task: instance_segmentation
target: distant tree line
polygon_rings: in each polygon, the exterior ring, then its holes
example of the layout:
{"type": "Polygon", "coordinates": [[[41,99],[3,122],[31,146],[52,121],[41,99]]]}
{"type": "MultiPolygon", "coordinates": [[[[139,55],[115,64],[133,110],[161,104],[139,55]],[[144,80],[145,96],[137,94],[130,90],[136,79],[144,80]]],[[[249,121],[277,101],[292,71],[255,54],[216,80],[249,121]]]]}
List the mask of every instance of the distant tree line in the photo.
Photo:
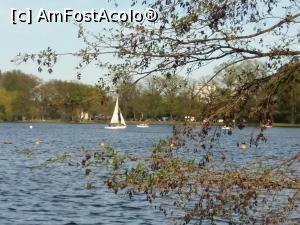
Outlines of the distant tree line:
{"type": "MultiPolygon", "coordinates": [[[[128,80],[119,82],[116,86],[122,111],[127,120],[144,120],[148,119],[159,120],[163,117],[173,120],[183,121],[187,115],[195,117],[197,121],[202,121],[217,105],[227,101],[241,86],[258,79],[268,79],[268,74],[261,63],[254,61],[247,61],[224,70],[218,79],[211,82],[207,85],[205,81],[189,79],[178,75],[164,76],[154,76],[146,78],[143,83],[133,84],[128,80]]],[[[83,120],[109,120],[114,106],[114,95],[97,85],[89,85],[74,81],[51,80],[46,82],[35,76],[26,74],[17,70],[0,73],[0,121],[38,120],[57,120],[77,122],[83,120]],[[85,119],[82,115],[88,115],[85,119]]],[[[296,70],[294,76],[285,84],[280,86],[272,101],[273,107],[272,119],[277,122],[300,123],[300,72],[296,70]]],[[[234,118],[243,118],[248,120],[254,117],[256,107],[260,95],[250,96],[246,104],[234,115],[229,115],[234,118]]],[[[284,67],[290,67],[286,65],[276,73],[285,73],[284,67]]],[[[224,113],[224,117],[229,116],[224,113]]]]}
{"type": "Polygon", "coordinates": [[[53,80],[46,82],[32,75],[27,75],[20,71],[11,71],[0,74],[0,119],[4,121],[37,120],[60,119],[66,121],[76,121],[80,120],[81,112],[88,112],[92,116],[105,113],[106,107],[103,107],[105,94],[100,89],[95,86],[83,84],[76,82],[70,82],[58,80],[53,80]]]}

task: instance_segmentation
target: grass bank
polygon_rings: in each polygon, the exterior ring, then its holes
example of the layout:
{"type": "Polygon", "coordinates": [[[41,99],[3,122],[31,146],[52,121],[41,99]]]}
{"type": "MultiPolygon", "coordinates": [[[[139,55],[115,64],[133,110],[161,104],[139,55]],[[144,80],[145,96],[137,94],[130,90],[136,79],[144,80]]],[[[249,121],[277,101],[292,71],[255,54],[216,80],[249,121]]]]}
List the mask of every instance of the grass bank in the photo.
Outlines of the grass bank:
{"type": "Polygon", "coordinates": [[[296,128],[300,128],[300,124],[296,124],[282,123],[273,123],[272,126],[275,127],[289,127],[296,128]]]}

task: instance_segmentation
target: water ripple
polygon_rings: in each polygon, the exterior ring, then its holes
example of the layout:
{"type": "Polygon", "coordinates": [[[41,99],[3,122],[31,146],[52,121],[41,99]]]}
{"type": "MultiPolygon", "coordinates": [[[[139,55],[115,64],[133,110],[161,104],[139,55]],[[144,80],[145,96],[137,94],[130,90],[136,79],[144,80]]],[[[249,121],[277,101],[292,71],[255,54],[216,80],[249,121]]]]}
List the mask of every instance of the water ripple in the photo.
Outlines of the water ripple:
{"type": "MultiPolygon", "coordinates": [[[[42,141],[37,150],[44,152],[51,150],[51,155],[61,154],[66,151],[77,152],[82,147],[96,149],[101,142],[108,142],[120,151],[126,151],[130,154],[138,154],[143,155],[148,154],[148,150],[153,143],[170,135],[171,127],[165,126],[155,126],[142,130],[130,125],[125,131],[112,132],[103,129],[103,125],[35,124],[34,129],[29,129],[29,124],[7,124],[3,123],[0,127],[0,142],[6,139],[13,141],[12,145],[1,145],[0,182],[0,225],[89,225],[112,224],[169,224],[167,218],[157,211],[145,201],[140,201],[139,197],[130,200],[127,196],[116,195],[111,191],[107,189],[100,179],[96,190],[85,190],[83,187],[86,180],[83,172],[76,167],[55,167],[30,170],[24,156],[16,154],[16,149],[35,148],[34,142],[37,138],[42,141]]],[[[242,161],[246,158],[252,160],[267,156],[275,159],[279,157],[289,157],[299,150],[300,133],[298,129],[272,128],[266,132],[269,139],[268,145],[263,145],[248,151],[244,155],[235,153],[242,150],[236,148],[236,141],[241,137],[234,133],[231,140],[223,140],[229,155],[236,161],[242,161]]],[[[35,160],[39,160],[39,155],[35,160]]]]}

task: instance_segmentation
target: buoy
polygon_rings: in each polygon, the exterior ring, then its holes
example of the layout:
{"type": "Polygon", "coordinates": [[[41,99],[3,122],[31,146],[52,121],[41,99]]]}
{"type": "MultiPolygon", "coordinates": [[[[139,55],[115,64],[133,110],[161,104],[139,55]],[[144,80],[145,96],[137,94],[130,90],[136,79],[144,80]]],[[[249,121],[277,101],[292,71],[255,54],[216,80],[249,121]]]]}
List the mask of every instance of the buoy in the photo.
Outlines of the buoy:
{"type": "Polygon", "coordinates": [[[35,143],[37,145],[39,145],[40,144],[40,140],[36,140],[35,143]]]}
{"type": "Polygon", "coordinates": [[[33,129],[33,126],[31,125],[28,127],[31,129],[33,129]]]}
{"type": "Polygon", "coordinates": [[[248,146],[244,143],[243,144],[242,142],[241,147],[244,151],[247,147],[248,146]]]}

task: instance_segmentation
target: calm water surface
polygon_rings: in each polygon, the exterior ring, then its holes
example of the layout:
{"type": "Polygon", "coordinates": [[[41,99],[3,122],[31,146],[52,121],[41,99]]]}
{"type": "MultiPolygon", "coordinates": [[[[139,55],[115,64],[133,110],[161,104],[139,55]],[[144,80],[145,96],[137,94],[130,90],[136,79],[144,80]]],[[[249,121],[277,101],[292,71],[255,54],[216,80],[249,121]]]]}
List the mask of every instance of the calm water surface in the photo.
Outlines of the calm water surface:
{"type": "MultiPolygon", "coordinates": [[[[127,195],[115,195],[112,191],[107,189],[103,181],[98,182],[96,188],[92,190],[86,190],[83,186],[87,180],[83,171],[77,167],[70,167],[60,166],[37,169],[28,169],[30,164],[24,156],[16,153],[16,148],[23,149],[37,148],[34,143],[38,138],[42,142],[38,147],[41,152],[46,152],[55,155],[65,152],[79,152],[82,146],[88,149],[95,149],[103,142],[111,144],[119,151],[142,155],[146,155],[150,146],[154,143],[170,135],[172,130],[171,126],[152,126],[147,129],[142,129],[131,126],[124,130],[105,130],[103,125],[96,124],[86,125],[46,124],[17,124],[1,123],[0,129],[0,225],[44,225],[67,224],[71,225],[104,224],[170,224],[167,218],[146,201],[143,201],[144,196],[135,196],[130,200],[127,195]],[[5,140],[10,140],[13,144],[4,144],[5,140]],[[29,129],[29,125],[33,125],[33,129],[29,129]]],[[[243,139],[248,140],[253,129],[249,128],[239,132],[235,132],[230,139],[221,139],[224,151],[228,151],[233,160],[238,162],[255,160],[266,156],[274,159],[287,158],[300,151],[300,128],[272,128],[267,131],[268,143],[240,154],[235,153],[242,150],[237,148],[236,142],[243,139]]]]}

